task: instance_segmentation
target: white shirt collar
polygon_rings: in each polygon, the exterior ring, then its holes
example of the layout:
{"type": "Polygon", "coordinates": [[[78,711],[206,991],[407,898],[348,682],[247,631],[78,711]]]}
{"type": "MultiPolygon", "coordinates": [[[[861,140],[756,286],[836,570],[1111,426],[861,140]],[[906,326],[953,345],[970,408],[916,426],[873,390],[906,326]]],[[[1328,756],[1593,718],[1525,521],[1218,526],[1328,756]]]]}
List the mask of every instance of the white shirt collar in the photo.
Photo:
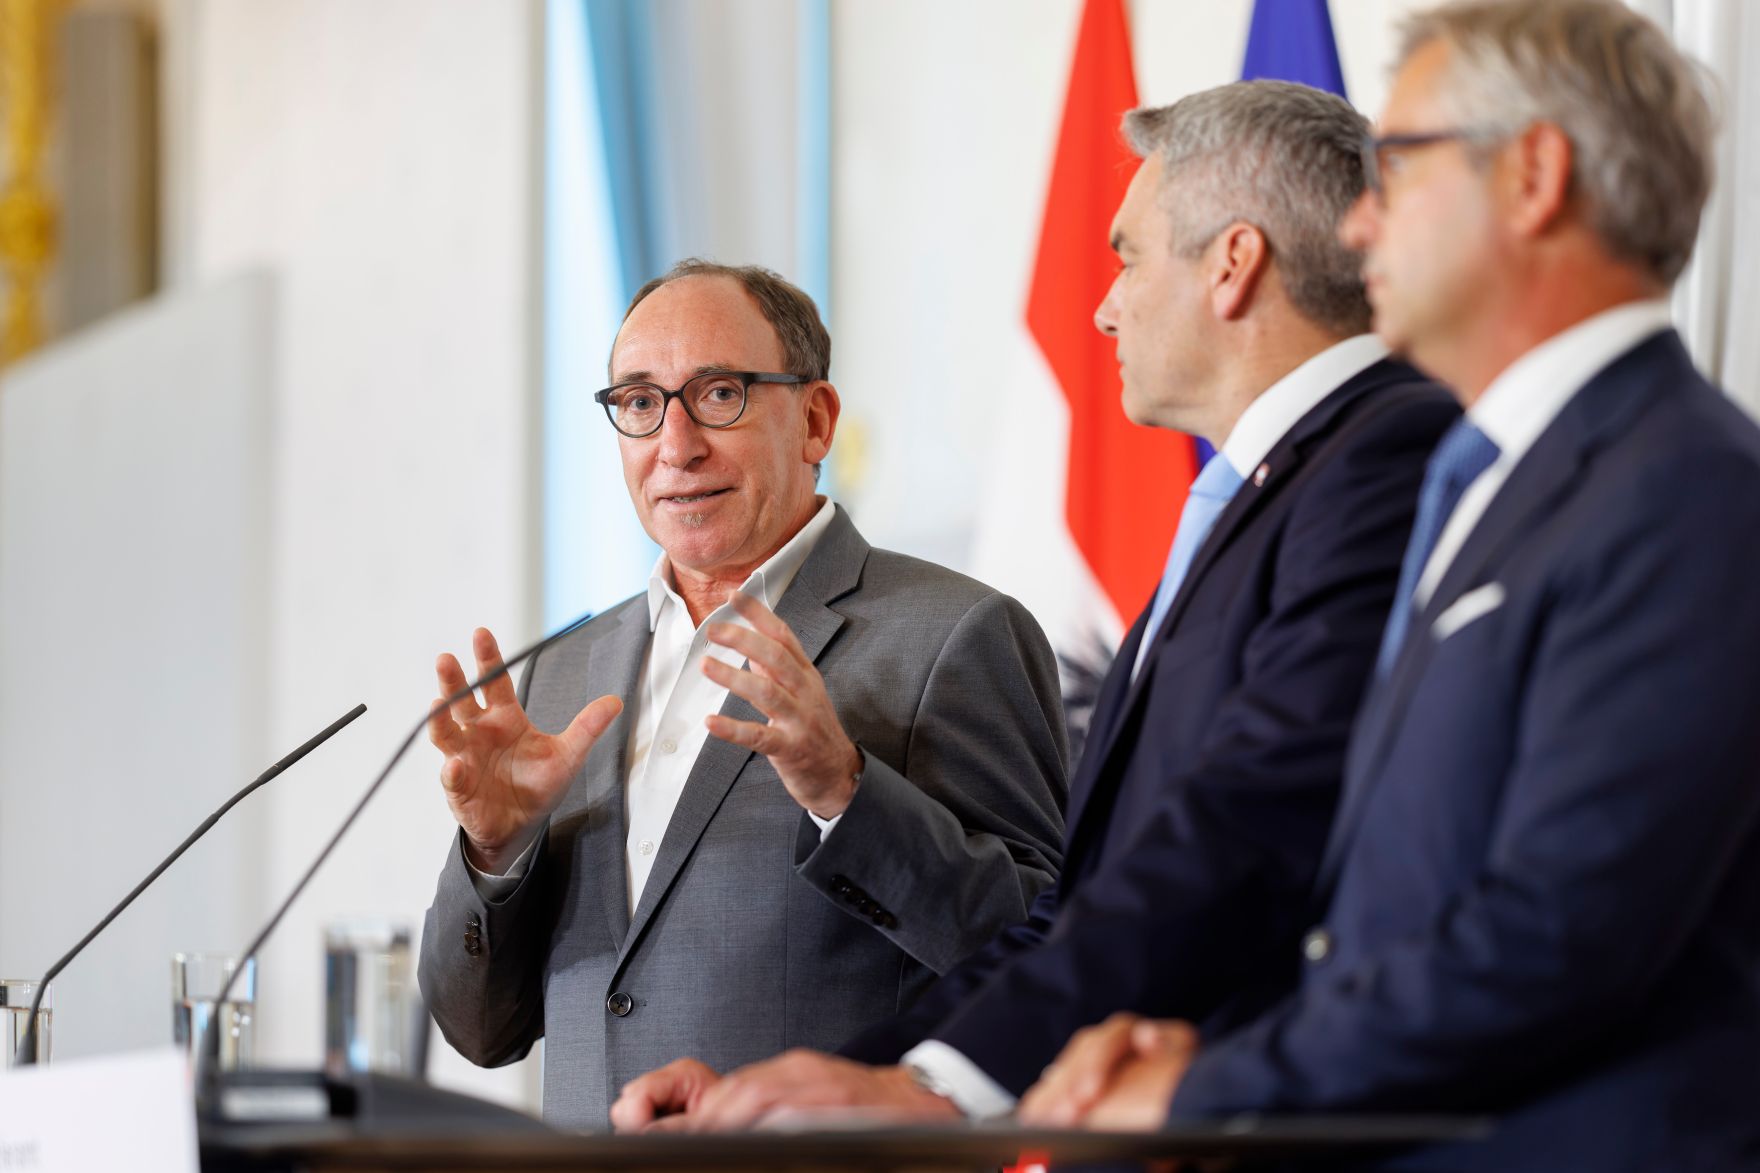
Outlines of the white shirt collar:
{"type": "MultiPolygon", "coordinates": [[[[836,507],[829,499],[821,498],[820,508],[778,551],[752,572],[738,589],[740,593],[757,598],[773,611],[822,535],[830,526],[836,507]]],[[[650,632],[656,629],[663,607],[669,599],[682,608],[686,605],[676,592],[669,557],[663,552],[657,560],[648,583],[648,608],[650,632]]]]}
{"type": "Polygon", "coordinates": [[[1616,358],[1672,324],[1667,300],[1633,301],[1593,315],[1526,352],[1503,370],[1466,412],[1470,419],[1498,446],[1500,463],[1513,464],[1520,459],[1581,387],[1616,358]]]}
{"type": "Polygon", "coordinates": [[[1371,333],[1345,339],[1311,357],[1262,392],[1245,408],[1220,451],[1243,480],[1251,476],[1268,453],[1303,416],[1343,383],[1387,356],[1387,346],[1371,333]]]}

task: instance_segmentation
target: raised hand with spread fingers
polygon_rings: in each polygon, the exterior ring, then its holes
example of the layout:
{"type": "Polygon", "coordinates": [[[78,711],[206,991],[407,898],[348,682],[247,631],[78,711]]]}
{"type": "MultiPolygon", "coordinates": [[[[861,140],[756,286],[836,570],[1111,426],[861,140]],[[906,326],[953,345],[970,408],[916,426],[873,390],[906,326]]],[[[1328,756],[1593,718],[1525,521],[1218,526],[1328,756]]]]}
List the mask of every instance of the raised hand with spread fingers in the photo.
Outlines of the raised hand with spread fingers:
{"type": "Polygon", "coordinates": [[[747,667],[737,668],[710,656],[703,657],[702,669],[709,678],[749,702],[769,719],[767,723],[741,721],[718,714],[708,715],[707,726],[713,735],[766,756],[795,802],[823,820],[839,816],[852,800],[862,766],[862,753],[845,732],[825,688],[823,678],[789,627],[758,599],[735,591],[728,602],[751,627],[733,623],[712,623],[707,632],[710,641],[747,656],[747,667]]]}
{"type": "MultiPolygon", "coordinates": [[[[439,775],[450,807],[463,832],[466,854],[472,865],[489,874],[501,874],[532,843],[597,740],[622,710],[622,700],[605,695],[586,705],[563,732],[550,736],[533,727],[520,703],[512,680],[506,673],[481,688],[482,702],[469,693],[446,707],[444,699],[463,691],[468,681],[457,659],[447,652],[439,657],[435,668],[442,697],[436,701],[428,723],[429,740],[446,755],[439,775]]],[[[472,639],[479,676],[489,675],[503,662],[496,641],[486,628],[477,628],[472,639]]]]}

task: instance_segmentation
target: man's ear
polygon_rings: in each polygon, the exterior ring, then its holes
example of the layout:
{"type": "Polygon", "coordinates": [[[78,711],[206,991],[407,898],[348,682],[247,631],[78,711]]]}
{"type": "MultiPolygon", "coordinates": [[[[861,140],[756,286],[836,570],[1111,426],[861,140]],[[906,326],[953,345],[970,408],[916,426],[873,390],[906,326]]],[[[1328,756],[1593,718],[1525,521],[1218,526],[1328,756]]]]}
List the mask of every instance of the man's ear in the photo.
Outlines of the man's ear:
{"type": "Polygon", "coordinates": [[[1219,320],[1232,321],[1244,316],[1251,306],[1258,283],[1270,264],[1269,244],[1261,230],[1242,220],[1227,225],[1205,252],[1213,311],[1219,320]]]}
{"type": "Polygon", "coordinates": [[[840,398],[834,386],[829,381],[819,380],[808,385],[804,398],[806,402],[804,407],[806,424],[802,456],[805,463],[816,464],[825,459],[832,445],[841,408],[840,398]]]}
{"type": "Polygon", "coordinates": [[[1537,122],[1525,130],[1500,152],[1498,163],[1498,188],[1508,210],[1510,226],[1522,236],[1533,237],[1541,235],[1556,223],[1565,210],[1570,199],[1574,149],[1563,129],[1551,123],[1537,122]]]}

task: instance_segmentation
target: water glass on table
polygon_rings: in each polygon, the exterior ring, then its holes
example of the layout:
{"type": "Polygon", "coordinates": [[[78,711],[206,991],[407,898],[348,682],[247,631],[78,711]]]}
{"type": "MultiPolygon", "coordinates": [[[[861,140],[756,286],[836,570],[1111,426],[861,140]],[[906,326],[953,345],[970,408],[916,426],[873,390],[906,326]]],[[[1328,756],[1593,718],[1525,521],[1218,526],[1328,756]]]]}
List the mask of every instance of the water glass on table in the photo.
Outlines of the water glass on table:
{"type": "MultiPolygon", "coordinates": [[[[39,988],[39,981],[24,979],[2,979],[0,983],[0,1023],[5,1027],[0,1033],[0,1042],[4,1047],[4,1059],[0,1063],[0,1071],[14,1066],[19,1048],[24,1039],[29,1021],[29,1008],[39,988]]],[[[34,1046],[35,1062],[39,1065],[48,1065],[51,1053],[52,987],[45,993],[37,1015],[37,1025],[34,1046]]]]}
{"type": "Polygon", "coordinates": [[[234,981],[232,977],[239,968],[238,959],[224,954],[198,953],[177,953],[172,958],[173,1040],[193,1058],[212,1022],[218,1036],[217,1066],[219,1070],[237,1070],[252,1065],[256,992],[256,959],[248,959],[234,981]],[[232,985],[223,1005],[217,1001],[230,980],[232,985]]]}
{"type": "Polygon", "coordinates": [[[326,1069],[334,1076],[370,1071],[419,1076],[416,1010],[419,1006],[411,958],[410,932],[406,924],[381,918],[359,918],[329,925],[325,934],[326,1037],[325,1042],[326,1069]]]}

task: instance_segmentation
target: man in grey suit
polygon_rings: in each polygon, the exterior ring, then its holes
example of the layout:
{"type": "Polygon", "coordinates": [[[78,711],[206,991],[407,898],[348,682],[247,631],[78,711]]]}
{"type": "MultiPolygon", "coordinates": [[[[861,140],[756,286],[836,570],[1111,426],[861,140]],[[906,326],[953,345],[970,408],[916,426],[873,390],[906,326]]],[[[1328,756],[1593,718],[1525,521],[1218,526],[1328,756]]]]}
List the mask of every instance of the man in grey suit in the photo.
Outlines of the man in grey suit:
{"type": "MultiPolygon", "coordinates": [[[[545,1037],[545,1115],[569,1126],[604,1127],[613,1094],[629,1079],[686,1053],[728,1069],[794,1047],[827,1047],[909,1003],[930,981],[1025,913],[1058,870],[1067,753],[1053,656],[1041,631],[1020,604],[950,570],[868,546],[842,511],[814,493],[818,466],[832,445],[840,404],[828,374],[829,339],[807,295],[767,270],[687,261],[636,294],[612,350],[612,386],[597,395],[617,431],[631,502],[663,553],[645,592],[609,610],[532,661],[517,692],[506,678],[431,718],[430,738],[445,755],[441,779],[460,832],[443,868],[423,939],[420,983],[447,1040],[477,1064],[515,1061],[545,1037]]],[[[444,695],[464,688],[460,663],[443,654],[436,669],[444,695]]],[[[479,628],[473,642],[479,671],[501,663],[494,638],[479,628]]]]}

